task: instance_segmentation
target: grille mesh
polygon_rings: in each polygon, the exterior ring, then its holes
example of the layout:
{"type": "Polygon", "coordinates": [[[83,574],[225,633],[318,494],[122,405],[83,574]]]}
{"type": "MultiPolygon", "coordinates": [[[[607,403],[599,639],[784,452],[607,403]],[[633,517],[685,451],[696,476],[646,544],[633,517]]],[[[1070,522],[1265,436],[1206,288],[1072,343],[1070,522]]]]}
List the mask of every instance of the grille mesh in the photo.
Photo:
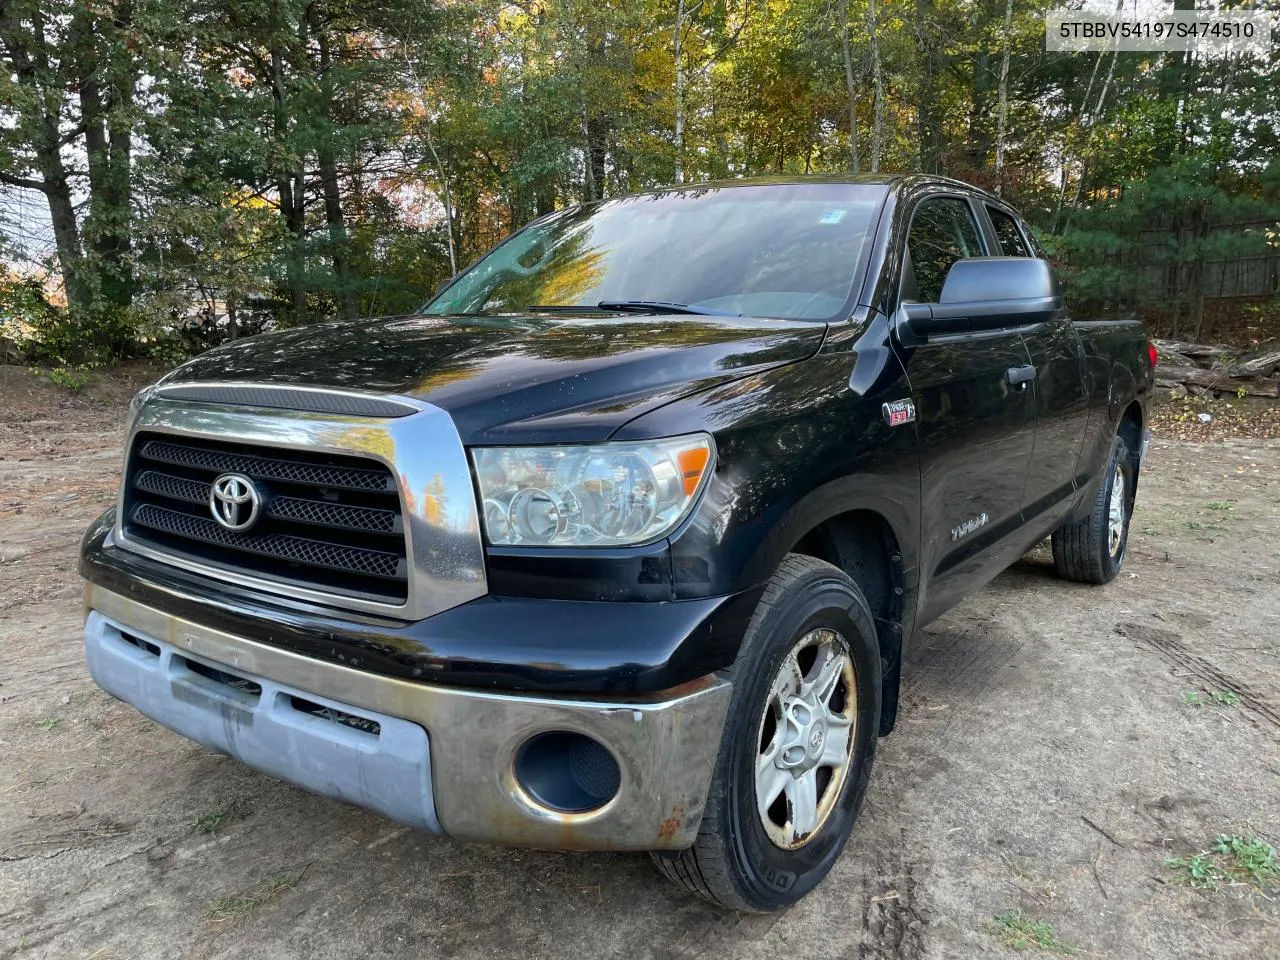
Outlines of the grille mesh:
{"type": "Polygon", "coordinates": [[[166,497],[192,503],[208,503],[211,483],[171,476],[156,471],[148,470],[137,475],[133,485],[136,489],[166,497]]]}
{"type": "Polygon", "coordinates": [[[285,459],[268,458],[154,440],[146,442],[141,449],[140,456],[146,459],[199,468],[217,472],[239,472],[251,476],[310,485],[383,492],[391,489],[388,471],[309,463],[285,459]]]}
{"type": "Polygon", "coordinates": [[[393,510],[335,504],[289,497],[279,497],[269,501],[268,516],[312,524],[385,533],[391,533],[395,526],[396,514],[393,510]]]}
{"type": "MultiPolygon", "coordinates": [[[[283,496],[270,499],[267,505],[266,516],[316,525],[381,533],[391,533],[395,530],[396,511],[390,509],[363,507],[283,496]]],[[[172,476],[151,469],[139,474],[134,482],[134,488],[169,498],[195,504],[208,504],[211,483],[172,476]]]]}
{"type": "Polygon", "coordinates": [[[220,545],[303,564],[331,569],[348,570],[379,577],[394,578],[399,573],[400,557],[393,553],[340,545],[288,535],[239,533],[227,530],[212,520],[144,503],[135,507],[131,515],[134,524],[177,536],[220,545]]]}
{"type": "Polygon", "coordinates": [[[212,563],[214,567],[334,593],[403,603],[408,593],[406,546],[398,487],[390,469],[372,459],[296,449],[282,450],[209,438],[192,438],[143,432],[135,440],[128,465],[123,516],[128,535],[140,542],[212,563]],[[256,524],[248,531],[230,531],[214,520],[208,503],[213,483],[221,473],[245,474],[257,489],[262,509],[256,524]]]}

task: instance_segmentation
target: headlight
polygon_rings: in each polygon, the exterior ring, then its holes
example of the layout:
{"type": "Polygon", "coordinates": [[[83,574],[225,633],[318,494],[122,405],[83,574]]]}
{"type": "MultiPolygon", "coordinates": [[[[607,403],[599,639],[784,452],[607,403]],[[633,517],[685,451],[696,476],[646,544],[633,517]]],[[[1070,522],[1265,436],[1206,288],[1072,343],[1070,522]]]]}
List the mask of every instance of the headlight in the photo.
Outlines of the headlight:
{"type": "Polygon", "coordinates": [[[485,534],[493,545],[619,546],[648,542],[666,536],[687,516],[711,470],[715,452],[710,435],[697,434],[661,440],[607,443],[589,446],[499,447],[473,449],[472,455],[481,495],[485,534]]]}

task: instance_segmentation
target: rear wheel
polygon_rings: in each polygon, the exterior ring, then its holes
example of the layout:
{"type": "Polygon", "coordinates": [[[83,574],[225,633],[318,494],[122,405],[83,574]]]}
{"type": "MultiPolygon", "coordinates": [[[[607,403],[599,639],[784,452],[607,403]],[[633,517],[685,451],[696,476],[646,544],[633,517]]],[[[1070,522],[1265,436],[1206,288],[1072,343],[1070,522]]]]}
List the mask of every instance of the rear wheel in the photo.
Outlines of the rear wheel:
{"type": "Polygon", "coordinates": [[[748,629],[732,672],[734,691],[698,839],[690,850],[653,855],[656,865],[668,878],[720,905],[755,913],[776,910],[796,902],[823,879],[842,851],[860,809],[872,767],[879,723],[881,663],[872,616],[860,589],[838,568],[810,557],[788,555],[768,585],[748,629]]]}
{"type": "Polygon", "coordinates": [[[1052,536],[1052,547],[1056,573],[1065,579],[1096,584],[1106,583],[1115,578],[1123,564],[1133,503],[1134,479],[1133,464],[1125,440],[1116,436],[1106,470],[1089,516],[1080,521],[1064,523],[1052,536]]]}

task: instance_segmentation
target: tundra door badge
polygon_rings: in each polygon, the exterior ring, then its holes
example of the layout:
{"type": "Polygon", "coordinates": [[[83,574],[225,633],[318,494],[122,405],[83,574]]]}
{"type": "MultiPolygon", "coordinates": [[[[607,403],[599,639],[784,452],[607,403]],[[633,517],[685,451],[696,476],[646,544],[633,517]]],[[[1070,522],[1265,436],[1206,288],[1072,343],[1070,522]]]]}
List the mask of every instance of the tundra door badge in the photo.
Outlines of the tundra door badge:
{"type": "Polygon", "coordinates": [[[916,419],[916,410],[912,399],[902,399],[893,401],[882,404],[882,413],[889,427],[895,427],[912,422],[916,419]]]}

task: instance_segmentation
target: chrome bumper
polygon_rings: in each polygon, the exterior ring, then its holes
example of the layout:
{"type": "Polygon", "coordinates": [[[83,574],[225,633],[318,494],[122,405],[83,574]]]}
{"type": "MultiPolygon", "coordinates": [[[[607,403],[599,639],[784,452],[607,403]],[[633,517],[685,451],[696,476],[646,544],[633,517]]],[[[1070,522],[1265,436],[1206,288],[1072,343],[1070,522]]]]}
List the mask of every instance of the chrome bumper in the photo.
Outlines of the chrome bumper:
{"type": "Polygon", "coordinates": [[[555,849],[679,849],[692,845],[697,833],[727,711],[731,685],[711,676],[655,699],[617,702],[511,695],[413,683],[318,660],[218,631],[143,605],[93,584],[86,584],[86,656],[98,684],[161,723],[284,780],[379,811],[402,821],[464,840],[555,849]],[[608,804],[586,813],[560,813],[536,803],[516,783],[513,764],[516,751],[531,735],[552,730],[576,731],[598,740],[615,756],[621,772],[621,786],[608,804]],[[274,706],[296,696],[381,724],[381,733],[371,734],[317,719],[300,732],[297,719],[274,706]],[[255,704],[235,704],[236,692],[224,697],[183,664],[192,662],[260,685],[255,704]],[[153,666],[145,662],[144,651],[120,638],[121,629],[161,650],[153,666]]]}

